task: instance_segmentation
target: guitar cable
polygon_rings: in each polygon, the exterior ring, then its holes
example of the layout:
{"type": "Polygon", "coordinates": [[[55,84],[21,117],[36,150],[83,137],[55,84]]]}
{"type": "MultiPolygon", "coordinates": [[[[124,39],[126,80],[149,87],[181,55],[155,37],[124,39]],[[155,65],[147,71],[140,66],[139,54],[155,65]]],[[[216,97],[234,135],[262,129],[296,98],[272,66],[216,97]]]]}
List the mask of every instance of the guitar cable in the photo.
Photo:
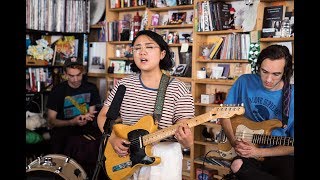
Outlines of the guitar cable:
{"type": "Polygon", "coordinates": [[[205,165],[204,164],[207,159],[208,154],[211,152],[215,152],[218,150],[211,150],[207,152],[204,157],[201,168],[201,174],[199,178],[198,176],[199,180],[204,180],[207,178],[204,178],[204,169],[205,165]]]}

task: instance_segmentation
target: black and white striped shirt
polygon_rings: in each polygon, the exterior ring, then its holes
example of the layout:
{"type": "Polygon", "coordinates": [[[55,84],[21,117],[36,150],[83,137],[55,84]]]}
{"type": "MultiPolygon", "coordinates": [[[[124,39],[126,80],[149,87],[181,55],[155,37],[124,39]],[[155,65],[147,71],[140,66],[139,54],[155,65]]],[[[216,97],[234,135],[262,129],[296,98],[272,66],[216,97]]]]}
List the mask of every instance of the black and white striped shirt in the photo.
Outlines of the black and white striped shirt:
{"type": "MultiPolygon", "coordinates": [[[[129,125],[133,125],[146,115],[152,115],[154,111],[154,107],[158,90],[159,89],[154,89],[148,88],[143,84],[140,78],[140,73],[135,75],[131,75],[120,80],[117,83],[104,103],[105,105],[110,106],[119,85],[123,84],[126,88],[125,95],[121,104],[120,113],[123,124],[129,125]]],[[[160,129],[168,127],[174,124],[179,120],[193,118],[195,113],[193,97],[183,82],[175,78],[170,80],[166,93],[162,112],[162,116],[159,125],[160,129]]]]}

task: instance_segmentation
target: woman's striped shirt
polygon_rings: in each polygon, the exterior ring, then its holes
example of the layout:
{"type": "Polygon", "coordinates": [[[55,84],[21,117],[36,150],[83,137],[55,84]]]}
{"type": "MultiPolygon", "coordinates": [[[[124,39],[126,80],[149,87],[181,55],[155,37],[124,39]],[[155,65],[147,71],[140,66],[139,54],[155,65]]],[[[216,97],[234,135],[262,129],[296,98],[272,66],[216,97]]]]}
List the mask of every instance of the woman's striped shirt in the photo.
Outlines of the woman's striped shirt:
{"type": "MultiPolygon", "coordinates": [[[[120,80],[118,82],[112,90],[110,94],[103,104],[110,106],[119,85],[123,85],[127,88],[122,102],[120,110],[120,114],[123,124],[130,125],[134,124],[140,120],[144,116],[153,114],[158,89],[152,89],[145,86],[142,82],[140,78],[140,74],[131,75],[120,80]]],[[[193,97],[183,82],[175,78],[172,78],[169,83],[166,93],[162,112],[162,116],[159,125],[160,129],[168,127],[174,124],[181,119],[186,119],[193,118],[195,113],[193,97]]]]}

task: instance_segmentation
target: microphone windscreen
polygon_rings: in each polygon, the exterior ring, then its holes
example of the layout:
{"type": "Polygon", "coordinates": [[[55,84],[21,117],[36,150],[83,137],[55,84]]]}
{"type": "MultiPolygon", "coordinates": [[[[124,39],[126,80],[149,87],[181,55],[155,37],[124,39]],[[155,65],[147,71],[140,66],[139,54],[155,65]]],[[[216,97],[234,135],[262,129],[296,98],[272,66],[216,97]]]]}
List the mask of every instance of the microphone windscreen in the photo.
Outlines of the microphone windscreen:
{"type": "Polygon", "coordinates": [[[123,85],[119,85],[119,86],[112,101],[110,106],[106,115],[108,119],[113,120],[117,119],[117,118],[119,114],[122,101],[123,100],[126,89],[127,88],[123,85]]]}

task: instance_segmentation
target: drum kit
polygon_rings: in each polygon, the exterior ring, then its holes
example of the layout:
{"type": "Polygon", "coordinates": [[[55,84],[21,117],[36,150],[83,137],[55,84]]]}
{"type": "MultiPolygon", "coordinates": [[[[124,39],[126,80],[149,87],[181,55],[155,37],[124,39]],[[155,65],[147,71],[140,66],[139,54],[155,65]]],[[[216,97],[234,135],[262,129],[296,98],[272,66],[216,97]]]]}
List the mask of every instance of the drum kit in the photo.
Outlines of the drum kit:
{"type": "Polygon", "coordinates": [[[56,180],[88,180],[87,174],[86,173],[82,167],[73,159],[64,155],[60,154],[49,154],[42,157],[39,157],[28,165],[26,167],[26,180],[47,180],[51,179],[56,180]]]}

